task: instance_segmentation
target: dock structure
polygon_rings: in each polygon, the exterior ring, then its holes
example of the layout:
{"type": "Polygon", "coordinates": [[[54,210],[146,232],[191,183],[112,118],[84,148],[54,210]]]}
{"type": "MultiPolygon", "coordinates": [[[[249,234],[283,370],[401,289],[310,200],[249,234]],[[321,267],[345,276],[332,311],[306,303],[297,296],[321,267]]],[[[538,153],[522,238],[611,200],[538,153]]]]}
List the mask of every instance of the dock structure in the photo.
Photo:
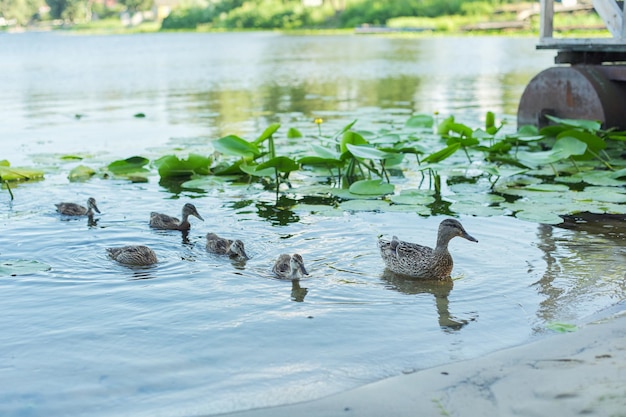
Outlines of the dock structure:
{"type": "Polygon", "coordinates": [[[544,116],[551,115],[563,118],[596,120],[601,122],[604,128],[626,129],[626,9],[623,1],[607,0],[593,0],[593,7],[605,24],[610,36],[594,38],[554,38],[554,0],[540,0],[540,39],[536,49],[556,49],[555,66],[542,71],[530,81],[521,97],[518,112],[518,125],[534,125],[541,127],[548,125],[550,121],[544,116]]]}

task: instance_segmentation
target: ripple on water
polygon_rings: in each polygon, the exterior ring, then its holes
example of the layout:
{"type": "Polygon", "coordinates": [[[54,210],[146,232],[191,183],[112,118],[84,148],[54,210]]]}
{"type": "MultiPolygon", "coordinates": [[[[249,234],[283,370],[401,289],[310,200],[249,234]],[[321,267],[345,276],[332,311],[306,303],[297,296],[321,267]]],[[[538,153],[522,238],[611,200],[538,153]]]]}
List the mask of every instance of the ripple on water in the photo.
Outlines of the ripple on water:
{"type": "MultiPolygon", "coordinates": [[[[239,216],[230,202],[208,197],[193,200],[206,222],[194,221],[187,237],[176,231],[156,231],[148,227],[148,213],[154,209],[175,215],[191,195],[175,200],[163,199],[158,185],[87,183],[79,195],[98,195],[102,214],[92,226],[87,219],[65,219],[53,213],[51,197],[32,189],[38,204],[16,202],[15,211],[41,213],[6,222],[0,243],[2,257],[35,259],[53,266],[50,271],[0,281],[6,300],[0,308],[5,320],[0,329],[6,340],[0,354],[12,358],[5,371],[12,387],[0,396],[5,405],[30,396],[39,415],[89,410],[94,415],[136,411],[129,404],[168,411],[171,415],[214,413],[314,398],[402,372],[475,356],[526,341],[546,321],[569,316],[568,302],[587,312],[609,303],[607,295],[595,293],[587,274],[579,275],[585,247],[601,245],[618,250],[610,241],[573,231],[542,227],[510,218],[461,218],[464,227],[479,240],[478,244],[455,238],[450,246],[455,262],[452,285],[417,282],[387,275],[376,245],[377,236],[397,234],[402,239],[433,246],[441,217],[425,218],[403,213],[357,213],[339,217],[301,216],[300,221],[276,227],[249,211],[239,216]],[[109,260],[105,248],[130,244],[146,244],[156,251],[160,263],[146,268],[131,268],[109,260]],[[205,236],[208,231],[245,241],[251,260],[240,262],[205,252],[205,236]],[[279,253],[301,253],[311,276],[296,282],[274,278],[270,268],[279,253]],[[71,389],[62,387],[82,387],[79,396],[71,389]],[[50,354],[60,359],[48,362],[50,354]]],[[[606,293],[619,294],[623,287],[609,280],[599,287],[606,293]]]]}

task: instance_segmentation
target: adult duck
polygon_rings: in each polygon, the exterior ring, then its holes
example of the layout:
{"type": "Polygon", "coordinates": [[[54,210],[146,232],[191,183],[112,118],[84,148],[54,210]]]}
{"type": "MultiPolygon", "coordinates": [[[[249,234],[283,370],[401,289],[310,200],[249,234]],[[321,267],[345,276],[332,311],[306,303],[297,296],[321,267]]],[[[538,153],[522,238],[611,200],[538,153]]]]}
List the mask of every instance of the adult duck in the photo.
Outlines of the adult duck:
{"type": "Polygon", "coordinates": [[[150,215],[150,227],[163,230],[177,230],[186,231],[190,229],[189,216],[192,215],[203,221],[204,220],[197,211],[196,207],[193,204],[187,203],[182,207],[182,221],[175,217],[164,214],[153,212],[150,215]]]}
{"type": "Polygon", "coordinates": [[[87,201],[87,207],[81,205],[76,203],[68,202],[63,202],[56,204],[57,210],[60,214],[71,216],[93,216],[93,212],[101,213],[96,204],[96,200],[90,197],[87,201]]]}
{"type": "Polygon", "coordinates": [[[444,219],[439,226],[437,240],[435,248],[420,245],[399,240],[396,235],[390,240],[379,239],[378,244],[381,256],[388,270],[398,274],[421,279],[436,279],[441,280],[449,278],[453,267],[453,260],[448,250],[448,244],[451,239],[458,236],[473,242],[479,242],[475,238],[468,234],[459,221],[452,219],[444,219]]]}
{"type": "Polygon", "coordinates": [[[232,240],[220,237],[214,233],[208,233],[206,236],[207,241],[206,246],[206,250],[213,253],[227,255],[231,257],[238,257],[247,260],[249,258],[244,249],[244,243],[240,240],[232,240]]]}

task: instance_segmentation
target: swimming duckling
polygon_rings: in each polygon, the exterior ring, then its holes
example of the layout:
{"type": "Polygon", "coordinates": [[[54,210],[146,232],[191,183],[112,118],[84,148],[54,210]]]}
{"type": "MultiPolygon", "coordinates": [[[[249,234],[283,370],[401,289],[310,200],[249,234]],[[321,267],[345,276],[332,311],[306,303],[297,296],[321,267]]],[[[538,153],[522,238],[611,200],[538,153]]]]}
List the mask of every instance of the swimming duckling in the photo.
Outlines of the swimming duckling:
{"type": "Polygon", "coordinates": [[[452,219],[445,219],[439,225],[437,241],[435,249],[417,244],[401,241],[394,235],[391,241],[380,239],[378,245],[382,257],[388,269],[395,273],[421,279],[437,279],[441,280],[449,278],[453,267],[453,260],[448,250],[448,244],[451,239],[458,236],[473,242],[479,242],[467,233],[459,221],[452,219]]]}
{"type": "Polygon", "coordinates": [[[153,250],[146,246],[140,245],[133,245],[114,248],[107,248],[106,250],[111,258],[123,264],[137,266],[145,266],[154,264],[158,262],[157,256],[153,250]]]}
{"type": "Polygon", "coordinates": [[[157,229],[168,230],[178,230],[185,231],[190,229],[190,224],[188,220],[189,216],[192,215],[203,221],[205,220],[198,213],[196,208],[193,204],[187,203],[182,207],[182,222],[177,218],[164,214],[153,212],[150,215],[150,227],[157,229]]]}
{"type": "Polygon", "coordinates": [[[63,202],[56,204],[57,210],[60,214],[71,216],[93,216],[93,211],[101,213],[96,204],[96,200],[93,198],[89,198],[87,201],[87,207],[75,203],[67,202],[63,202]]]}
{"type": "Polygon", "coordinates": [[[217,254],[225,254],[231,257],[239,257],[246,260],[249,258],[245,251],[243,242],[240,240],[232,240],[220,237],[214,233],[208,233],[206,236],[207,241],[206,246],[206,250],[217,254]]]}
{"type": "Polygon", "coordinates": [[[298,254],[291,255],[287,254],[281,254],[273,267],[272,271],[280,278],[285,279],[299,279],[305,275],[309,275],[305,268],[302,256],[298,254]]]}

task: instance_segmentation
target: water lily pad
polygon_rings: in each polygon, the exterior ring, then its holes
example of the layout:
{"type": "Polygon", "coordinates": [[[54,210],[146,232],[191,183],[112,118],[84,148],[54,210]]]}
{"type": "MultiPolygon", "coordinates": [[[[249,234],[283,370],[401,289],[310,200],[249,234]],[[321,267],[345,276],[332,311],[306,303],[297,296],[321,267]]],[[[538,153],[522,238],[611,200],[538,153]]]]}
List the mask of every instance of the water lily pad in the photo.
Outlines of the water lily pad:
{"type": "Polygon", "coordinates": [[[9,166],[7,161],[5,159],[6,165],[0,165],[0,178],[4,181],[22,181],[36,179],[40,179],[44,177],[44,172],[40,170],[29,168],[23,168],[13,167],[9,166]]]}
{"type": "Polygon", "coordinates": [[[515,217],[519,219],[535,223],[550,224],[559,224],[563,222],[563,218],[551,211],[536,209],[532,210],[523,210],[516,213],[515,217]]]}
{"type": "Polygon", "coordinates": [[[385,211],[391,206],[387,202],[379,200],[348,200],[350,201],[345,201],[340,204],[340,208],[346,211],[385,211]]]}
{"type": "Polygon", "coordinates": [[[289,127],[287,134],[287,138],[292,139],[300,138],[303,137],[302,133],[297,129],[292,127],[290,129],[289,127]]]}
{"type": "Polygon", "coordinates": [[[82,181],[88,179],[97,173],[91,168],[84,165],[80,165],[73,168],[68,175],[69,181],[82,181]]]}
{"type": "Polygon", "coordinates": [[[382,180],[363,180],[355,182],[351,185],[349,189],[350,193],[360,195],[383,195],[393,193],[394,189],[394,184],[384,183],[383,184],[382,180]]]}
{"type": "Polygon", "coordinates": [[[193,189],[210,190],[219,189],[223,189],[225,182],[225,178],[222,176],[213,176],[209,175],[196,178],[183,182],[181,185],[182,188],[193,189]]]}
{"type": "Polygon", "coordinates": [[[50,270],[52,268],[48,265],[34,260],[21,260],[9,260],[0,262],[0,276],[6,276],[27,275],[50,270]]]}
{"type": "Polygon", "coordinates": [[[411,117],[406,121],[405,126],[413,128],[432,128],[434,124],[434,120],[433,116],[426,114],[418,114],[411,117]]]}
{"type": "Polygon", "coordinates": [[[464,202],[456,202],[450,205],[449,209],[458,214],[470,215],[474,216],[485,217],[501,216],[501,215],[505,214],[503,209],[498,207],[493,207],[480,204],[476,203],[464,202]]]}
{"type": "Polygon", "coordinates": [[[396,204],[405,205],[427,205],[432,204],[435,200],[431,193],[426,191],[414,190],[402,190],[400,194],[391,196],[390,201],[396,204]]]}
{"type": "Polygon", "coordinates": [[[190,176],[194,174],[206,175],[210,173],[209,168],[212,162],[211,158],[195,154],[190,154],[187,159],[180,159],[175,155],[166,155],[153,162],[158,167],[158,171],[161,178],[169,178],[190,176]]]}
{"type": "Polygon", "coordinates": [[[260,155],[261,153],[258,147],[253,143],[248,142],[240,137],[232,135],[221,138],[212,142],[214,149],[218,152],[228,155],[249,158],[260,155]]]}
{"type": "Polygon", "coordinates": [[[593,185],[604,186],[622,186],[626,185],[626,181],[619,179],[614,178],[613,172],[609,171],[592,171],[590,172],[583,172],[572,175],[572,177],[582,179],[585,183],[593,185]]]}
{"type": "Polygon", "coordinates": [[[272,168],[272,172],[275,169],[281,172],[285,173],[293,171],[299,170],[300,168],[299,164],[292,159],[288,157],[284,156],[278,156],[258,165],[257,169],[258,171],[263,170],[268,168],[272,168]]]}
{"type": "Polygon", "coordinates": [[[125,175],[129,173],[148,171],[144,168],[142,168],[150,162],[147,158],[139,156],[134,156],[129,158],[112,162],[107,166],[108,170],[114,174],[119,175],[125,175]]]}
{"type": "Polygon", "coordinates": [[[551,322],[546,325],[547,329],[555,331],[561,333],[573,332],[578,330],[577,326],[573,324],[557,322],[551,322]]]}
{"type": "Polygon", "coordinates": [[[534,184],[523,187],[527,190],[533,191],[548,192],[564,192],[569,190],[569,186],[562,184],[550,184],[542,183],[540,184],[534,184]]]}
{"type": "Polygon", "coordinates": [[[586,187],[583,191],[577,192],[573,194],[573,199],[580,201],[588,200],[589,201],[598,201],[614,203],[626,203],[626,194],[623,193],[623,190],[615,187],[586,187]]]}

